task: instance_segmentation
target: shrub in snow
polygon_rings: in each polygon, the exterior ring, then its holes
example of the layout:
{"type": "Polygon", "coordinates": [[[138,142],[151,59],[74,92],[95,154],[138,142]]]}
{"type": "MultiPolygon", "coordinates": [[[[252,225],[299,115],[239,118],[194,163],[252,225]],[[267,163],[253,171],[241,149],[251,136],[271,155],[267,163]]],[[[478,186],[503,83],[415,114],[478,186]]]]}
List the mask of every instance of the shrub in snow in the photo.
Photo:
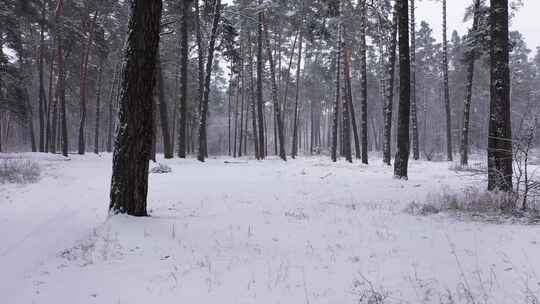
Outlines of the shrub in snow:
{"type": "Polygon", "coordinates": [[[158,165],[150,169],[150,173],[156,174],[160,174],[171,173],[172,171],[171,167],[168,166],[164,164],[159,163],[158,165]]]}
{"type": "Polygon", "coordinates": [[[16,183],[21,184],[30,183],[34,183],[38,181],[41,175],[41,169],[38,163],[29,160],[13,159],[8,159],[6,160],[0,160],[0,183],[16,183]]]}
{"type": "Polygon", "coordinates": [[[425,203],[411,202],[403,211],[412,215],[425,216],[436,214],[440,212],[450,212],[459,216],[463,215],[470,216],[480,220],[499,223],[505,222],[529,224],[536,224],[540,223],[540,212],[535,209],[524,211],[517,210],[515,207],[518,202],[519,197],[511,193],[484,190],[475,187],[471,187],[459,192],[452,192],[445,190],[439,193],[433,193],[428,195],[425,203]]]}

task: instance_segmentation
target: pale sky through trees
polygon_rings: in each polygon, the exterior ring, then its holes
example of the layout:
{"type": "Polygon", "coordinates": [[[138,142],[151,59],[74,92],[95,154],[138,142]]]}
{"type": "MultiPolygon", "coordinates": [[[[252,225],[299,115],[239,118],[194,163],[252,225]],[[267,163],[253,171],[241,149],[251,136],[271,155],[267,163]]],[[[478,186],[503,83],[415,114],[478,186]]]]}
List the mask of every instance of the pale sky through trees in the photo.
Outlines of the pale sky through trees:
{"type": "MultiPolygon", "coordinates": [[[[518,30],[522,33],[529,48],[534,51],[536,47],[540,47],[540,37],[539,33],[540,27],[536,19],[540,9],[540,0],[523,0],[523,7],[518,11],[516,17],[512,20],[511,30],[518,30]]],[[[442,5],[440,1],[426,0],[416,3],[418,24],[423,20],[428,22],[434,30],[434,34],[439,42],[441,39],[441,23],[442,5]]],[[[447,0],[448,12],[449,39],[454,29],[458,31],[461,36],[464,35],[472,23],[472,20],[463,23],[463,18],[466,7],[472,4],[473,0],[447,0]]]]}

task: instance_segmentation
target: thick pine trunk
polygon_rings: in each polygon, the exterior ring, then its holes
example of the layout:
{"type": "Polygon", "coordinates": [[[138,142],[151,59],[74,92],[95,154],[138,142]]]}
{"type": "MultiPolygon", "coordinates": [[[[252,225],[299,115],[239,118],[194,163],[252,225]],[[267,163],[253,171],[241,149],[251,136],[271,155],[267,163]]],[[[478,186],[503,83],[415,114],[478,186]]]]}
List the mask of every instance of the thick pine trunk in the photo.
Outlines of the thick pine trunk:
{"type": "Polygon", "coordinates": [[[131,0],[131,14],[125,54],[126,59],[122,83],[122,91],[120,100],[119,123],[113,157],[113,168],[110,197],[110,212],[115,213],[125,213],[135,216],[146,216],[149,161],[152,148],[153,99],[156,71],[156,65],[159,48],[159,38],[162,0],[131,0]]]}
{"type": "Polygon", "coordinates": [[[399,57],[400,79],[400,95],[398,117],[397,144],[397,152],[395,157],[394,174],[396,178],[408,179],[408,161],[410,153],[410,137],[409,133],[410,113],[410,59],[409,36],[409,21],[408,0],[399,0],[399,57]]]}
{"type": "Polygon", "coordinates": [[[488,190],[500,190],[508,192],[512,191],[512,164],[513,160],[510,103],[510,81],[509,58],[509,29],[508,0],[491,0],[491,14],[490,18],[491,24],[491,94],[489,124],[488,153],[488,190]]]}
{"type": "Polygon", "coordinates": [[[393,102],[394,96],[394,84],[396,60],[397,32],[398,28],[399,6],[399,1],[396,0],[394,7],[391,38],[388,69],[388,80],[386,84],[386,95],[384,109],[383,155],[383,162],[388,165],[391,165],[391,145],[392,123],[393,102]]]}

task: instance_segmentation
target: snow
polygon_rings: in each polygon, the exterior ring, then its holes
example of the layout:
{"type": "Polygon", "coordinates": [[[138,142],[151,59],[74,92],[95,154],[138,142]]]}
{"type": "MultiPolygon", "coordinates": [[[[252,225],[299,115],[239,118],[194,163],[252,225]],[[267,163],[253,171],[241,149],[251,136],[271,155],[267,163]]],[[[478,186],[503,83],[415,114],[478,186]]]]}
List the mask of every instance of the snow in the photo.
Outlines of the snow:
{"type": "Polygon", "coordinates": [[[192,160],[158,160],[173,170],[168,174],[150,174],[149,199],[150,218],[107,216],[108,194],[111,171],[111,155],[72,155],[68,161],[42,154],[24,154],[17,157],[34,159],[43,166],[45,176],[35,185],[0,185],[0,230],[2,234],[0,245],[0,291],[3,303],[338,303],[369,303],[366,298],[376,291],[387,295],[386,303],[441,303],[448,291],[452,293],[455,303],[467,303],[468,293],[483,297],[481,303],[526,303],[525,295],[538,295],[540,280],[536,275],[540,270],[540,228],[535,226],[499,225],[477,222],[464,222],[446,215],[418,217],[404,213],[403,209],[412,201],[424,201],[428,194],[447,189],[458,191],[472,185],[484,186],[483,180],[451,171],[447,162],[411,162],[408,181],[392,179],[392,167],[384,166],[380,159],[372,159],[369,166],[339,162],[335,164],[326,158],[302,158],[285,163],[277,159],[264,160],[218,158],[202,163],[192,160]]]}

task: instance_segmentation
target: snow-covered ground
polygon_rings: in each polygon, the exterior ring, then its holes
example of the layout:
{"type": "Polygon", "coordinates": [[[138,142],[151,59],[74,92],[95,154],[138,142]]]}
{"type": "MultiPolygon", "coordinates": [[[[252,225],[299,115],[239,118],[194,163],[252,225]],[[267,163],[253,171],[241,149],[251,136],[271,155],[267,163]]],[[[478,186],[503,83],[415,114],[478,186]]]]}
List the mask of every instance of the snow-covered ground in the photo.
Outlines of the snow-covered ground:
{"type": "Polygon", "coordinates": [[[428,194],[448,189],[458,192],[471,185],[483,186],[483,182],[449,170],[450,163],[411,162],[409,181],[393,180],[391,169],[374,158],[369,166],[339,162],[335,165],[325,158],[303,158],[285,163],[276,159],[259,162],[254,160],[211,159],[205,164],[192,160],[161,161],[172,167],[172,173],[150,175],[149,206],[152,217],[107,216],[111,161],[110,155],[72,156],[69,162],[58,157],[41,155],[22,155],[35,159],[43,166],[44,176],[38,183],[26,185],[0,185],[0,303],[23,303],[291,303],[474,303],[515,303],[532,303],[540,288],[540,228],[535,226],[499,225],[477,222],[463,222],[446,215],[418,217],[404,213],[403,209],[412,201],[424,201],[428,194]],[[385,300],[376,302],[378,295],[385,300]]]}

